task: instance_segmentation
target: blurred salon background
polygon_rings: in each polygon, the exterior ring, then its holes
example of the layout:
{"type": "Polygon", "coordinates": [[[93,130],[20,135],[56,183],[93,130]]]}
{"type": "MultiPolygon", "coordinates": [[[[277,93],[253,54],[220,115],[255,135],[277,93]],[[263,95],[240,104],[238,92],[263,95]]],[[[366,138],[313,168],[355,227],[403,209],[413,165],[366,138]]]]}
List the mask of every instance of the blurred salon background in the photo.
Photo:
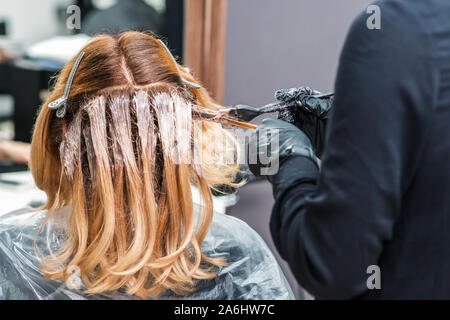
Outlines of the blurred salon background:
{"type": "MultiPolygon", "coordinates": [[[[220,104],[226,105],[245,104],[258,106],[272,102],[275,89],[303,86],[310,86],[322,92],[332,91],[340,52],[349,26],[356,15],[366,9],[370,0],[281,0],[45,0],[0,0],[0,214],[16,209],[18,204],[38,206],[45,200],[44,195],[34,187],[22,155],[28,151],[25,144],[9,144],[8,152],[1,152],[1,145],[13,140],[26,143],[30,141],[33,123],[38,109],[45,99],[54,77],[63,65],[68,61],[97,33],[115,33],[128,30],[151,31],[165,39],[179,62],[187,65],[220,104]]],[[[226,212],[245,221],[263,237],[276,255],[298,299],[312,299],[310,295],[298,286],[289,269],[274,249],[269,230],[269,219],[273,201],[269,184],[261,180],[249,183],[238,192],[239,201],[226,212]]]]}

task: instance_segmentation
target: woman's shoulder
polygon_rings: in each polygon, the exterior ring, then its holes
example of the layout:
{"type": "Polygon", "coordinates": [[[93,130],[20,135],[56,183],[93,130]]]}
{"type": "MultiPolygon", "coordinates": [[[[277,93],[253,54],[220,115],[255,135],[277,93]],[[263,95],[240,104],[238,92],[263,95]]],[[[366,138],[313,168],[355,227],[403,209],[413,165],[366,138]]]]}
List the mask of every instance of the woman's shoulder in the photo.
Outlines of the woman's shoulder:
{"type": "Polygon", "coordinates": [[[0,215],[0,235],[11,234],[15,232],[18,233],[22,233],[26,231],[38,230],[41,224],[45,217],[46,213],[47,212],[39,210],[34,210],[29,207],[25,207],[5,214],[0,215]]]}
{"type": "Polygon", "coordinates": [[[37,280],[37,272],[35,271],[39,264],[35,256],[33,247],[34,237],[40,226],[45,216],[44,212],[40,211],[34,211],[30,208],[22,208],[0,216],[0,300],[5,299],[32,299],[36,298],[34,293],[30,288],[29,279],[37,280]]]}
{"type": "Polygon", "coordinates": [[[214,212],[214,214],[210,230],[208,236],[215,237],[215,245],[218,247],[225,247],[227,248],[237,246],[243,249],[254,251],[264,251],[267,249],[270,253],[270,251],[265,242],[257,232],[244,221],[238,218],[222,213],[214,212]]]}
{"type": "Polygon", "coordinates": [[[215,212],[210,230],[203,244],[203,249],[205,254],[210,257],[225,257],[227,265],[221,268],[218,277],[221,281],[227,283],[227,290],[232,290],[232,299],[292,299],[293,295],[289,285],[278,263],[270,249],[260,235],[245,222],[235,217],[220,213],[215,212]]]}

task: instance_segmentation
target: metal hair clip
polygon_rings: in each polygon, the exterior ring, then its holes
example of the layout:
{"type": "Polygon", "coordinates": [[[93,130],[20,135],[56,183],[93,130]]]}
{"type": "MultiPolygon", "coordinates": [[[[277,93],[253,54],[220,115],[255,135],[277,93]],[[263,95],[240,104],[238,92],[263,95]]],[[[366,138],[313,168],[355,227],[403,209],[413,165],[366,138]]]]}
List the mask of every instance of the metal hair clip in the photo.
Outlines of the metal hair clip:
{"type": "Polygon", "coordinates": [[[162,44],[165,49],[169,54],[174,62],[178,72],[180,78],[186,87],[187,86],[196,89],[200,89],[201,87],[201,86],[195,83],[189,81],[184,78],[178,65],[175,58],[169,49],[163,41],[159,39],[158,41],[162,44]]]}
{"type": "Polygon", "coordinates": [[[75,75],[75,73],[79,65],[81,60],[86,52],[81,52],[74,64],[68,78],[64,91],[63,96],[59,98],[48,104],[48,108],[52,110],[57,110],[55,115],[59,118],[63,118],[65,116],[66,110],[66,103],[69,96],[70,91],[73,79],[75,75]]]}

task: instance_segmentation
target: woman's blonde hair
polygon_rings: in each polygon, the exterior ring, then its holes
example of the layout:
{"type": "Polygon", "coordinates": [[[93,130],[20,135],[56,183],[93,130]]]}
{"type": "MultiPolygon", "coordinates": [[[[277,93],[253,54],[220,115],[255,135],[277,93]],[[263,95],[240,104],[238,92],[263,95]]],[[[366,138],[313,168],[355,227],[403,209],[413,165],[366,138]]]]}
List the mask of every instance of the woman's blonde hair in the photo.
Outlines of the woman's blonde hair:
{"type": "MultiPolygon", "coordinates": [[[[65,245],[54,255],[45,257],[42,262],[42,269],[47,278],[67,280],[73,267],[79,268],[87,294],[95,294],[125,288],[128,294],[154,298],[167,289],[184,296],[194,289],[196,280],[215,278],[217,267],[225,263],[222,259],[208,257],[203,254],[201,246],[211,224],[213,212],[211,188],[219,184],[232,185],[239,163],[239,151],[236,140],[217,123],[192,118],[192,109],[196,107],[212,109],[216,108],[206,90],[184,87],[173,59],[160,42],[151,35],[137,32],[127,32],[116,37],[105,35],[97,36],[83,49],[85,53],[74,77],[64,118],[60,119],[48,107],[49,103],[61,97],[76,57],[62,69],[51,95],[40,110],[33,133],[30,167],[37,186],[47,193],[48,200],[44,207],[49,213],[41,229],[56,209],[71,205],[71,213],[65,236],[65,245]],[[194,219],[191,183],[198,187],[203,202],[198,219],[194,219]]],[[[179,66],[183,77],[192,82],[198,83],[183,67],[179,66]]]]}

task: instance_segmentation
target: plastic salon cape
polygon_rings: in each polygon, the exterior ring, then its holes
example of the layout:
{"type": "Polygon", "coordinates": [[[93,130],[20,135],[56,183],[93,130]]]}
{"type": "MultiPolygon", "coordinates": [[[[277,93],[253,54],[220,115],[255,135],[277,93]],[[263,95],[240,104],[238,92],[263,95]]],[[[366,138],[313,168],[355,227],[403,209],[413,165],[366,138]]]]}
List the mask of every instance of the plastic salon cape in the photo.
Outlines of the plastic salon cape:
{"type": "MultiPolygon", "coordinates": [[[[259,235],[244,222],[236,218],[220,213],[215,212],[211,228],[203,243],[202,247],[205,254],[210,257],[226,256],[227,265],[221,268],[217,277],[210,280],[202,280],[198,282],[197,289],[187,297],[176,296],[171,292],[166,292],[159,297],[163,299],[293,299],[294,297],[287,281],[272,253],[259,235]]],[[[115,292],[105,294],[87,295],[83,293],[83,287],[79,290],[61,280],[48,280],[40,273],[39,260],[35,253],[33,246],[34,236],[46,215],[46,211],[33,212],[28,209],[22,209],[0,216],[0,300],[9,299],[139,299],[135,296],[129,296],[120,290],[115,292]]],[[[63,229],[70,210],[66,207],[54,213],[37,238],[37,245],[41,255],[49,253],[58,248],[62,241],[63,229]]]]}

